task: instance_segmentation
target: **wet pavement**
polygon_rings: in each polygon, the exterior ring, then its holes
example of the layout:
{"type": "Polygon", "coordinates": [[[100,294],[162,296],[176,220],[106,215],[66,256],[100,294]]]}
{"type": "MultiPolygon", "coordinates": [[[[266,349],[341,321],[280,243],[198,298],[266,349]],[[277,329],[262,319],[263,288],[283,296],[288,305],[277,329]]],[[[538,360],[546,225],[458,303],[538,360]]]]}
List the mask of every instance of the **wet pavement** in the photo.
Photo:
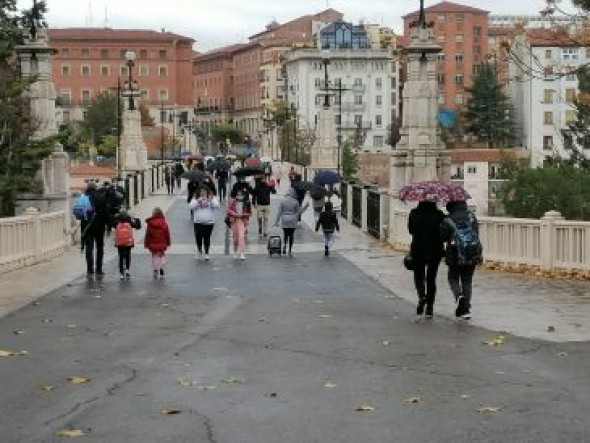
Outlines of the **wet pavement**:
{"type": "MultiPolygon", "coordinates": [[[[298,230],[294,258],[267,257],[264,239],[257,238],[255,220],[250,230],[245,262],[225,255],[226,230],[221,217],[214,231],[214,254],[210,262],[196,261],[188,213],[181,197],[172,197],[169,214],[174,245],[168,257],[166,280],[153,280],[148,257],[139,246],[134,251],[131,282],[119,282],[114,259],[107,264],[107,276],[101,285],[90,284],[80,276],[35,302],[0,319],[0,350],[26,351],[26,355],[0,357],[0,429],[2,442],[50,442],[66,440],[56,434],[63,430],[81,430],[86,442],[213,442],[217,443],[386,442],[590,442],[587,412],[590,408],[589,349],[588,341],[556,343],[545,340],[521,338],[441,316],[431,321],[415,321],[414,305],[396,292],[406,293],[408,275],[400,275],[392,292],[379,277],[379,263],[395,256],[370,244],[341,238],[337,253],[325,260],[320,236],[304,228],[298,230]],[[89,377],[89,381],[75,385],[67,380],[73,376],[89,377]]],[[[441,295],[440,312],[448,314],[450,308],[441,295]]]]}

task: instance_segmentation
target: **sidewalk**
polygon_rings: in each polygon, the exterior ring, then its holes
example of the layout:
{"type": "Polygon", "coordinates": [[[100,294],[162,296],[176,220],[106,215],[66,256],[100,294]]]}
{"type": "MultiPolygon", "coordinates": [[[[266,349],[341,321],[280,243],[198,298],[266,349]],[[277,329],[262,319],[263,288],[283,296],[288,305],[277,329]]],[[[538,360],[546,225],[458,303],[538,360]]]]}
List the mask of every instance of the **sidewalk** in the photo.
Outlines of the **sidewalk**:
{"type": "MultiPolygon", "coordinates": [[[[80,244],[69,246],[65,254],[51,261],[13,271],[0,275],[0,287],[2,291],[0,298],[0,317],[5,316],[19,309],[37,299],[71,282],[86,272],[85,255],[81,253],[80,244]]],[[[135,208],[130,213],[143,221],[150,215],[153,208],[159,206],[165,213],[177,199],[186,199],[185,194],[177,194],[168,197],[164,188],[143,201],[135,208]]],[[[116,250],[107,246],[113,239],[106,237],[105,243],[104,263],[116,256],[116,250]]],[[[136,243],[140,245],[143,241],[143,230],[138,232],[136,243]]]]}

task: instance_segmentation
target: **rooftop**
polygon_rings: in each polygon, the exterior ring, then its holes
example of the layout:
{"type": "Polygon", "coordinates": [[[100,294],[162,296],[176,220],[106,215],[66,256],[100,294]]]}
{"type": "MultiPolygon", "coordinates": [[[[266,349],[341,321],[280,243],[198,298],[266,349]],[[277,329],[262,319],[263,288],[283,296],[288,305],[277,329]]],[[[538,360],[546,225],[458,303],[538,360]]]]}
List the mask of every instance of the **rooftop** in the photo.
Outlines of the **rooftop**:
{"type": "Polygon", "coordinates": [[[53,28],[49,29],[49,40],[111,40],[152,41],[171,42],[179,40],[186,41],[193,43],[195,40],[191,38],[163,30],[159,31],[152,30],[132,29],[93,28],[92,28],[53,28]]]}
{"type": "MultiPolygon", "coordinates": [[[[462,13],[485,14],[489,14],[489,11],[460,4],[451,2],[444,1],[428,7],[424,9],[426,13],[462,13]]],[[[419,14],[419,10],[417,10],[402,17],[405,18],[411,17],[419,14]]]]}

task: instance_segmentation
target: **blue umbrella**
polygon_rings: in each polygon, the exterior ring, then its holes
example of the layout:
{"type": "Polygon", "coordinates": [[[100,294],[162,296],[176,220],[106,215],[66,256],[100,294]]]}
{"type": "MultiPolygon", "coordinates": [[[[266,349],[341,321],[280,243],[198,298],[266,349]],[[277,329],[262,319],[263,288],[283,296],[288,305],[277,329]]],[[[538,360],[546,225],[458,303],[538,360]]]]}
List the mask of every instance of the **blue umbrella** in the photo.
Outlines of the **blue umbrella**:
{"type": "Polygon", "coordinates": [[[340,182],[341,178],[339,174],[333,171],[329,170],[319,170],[315,175],[313,181],[317,185],[323,186],[328,185],[332,185],[340,182]]]}

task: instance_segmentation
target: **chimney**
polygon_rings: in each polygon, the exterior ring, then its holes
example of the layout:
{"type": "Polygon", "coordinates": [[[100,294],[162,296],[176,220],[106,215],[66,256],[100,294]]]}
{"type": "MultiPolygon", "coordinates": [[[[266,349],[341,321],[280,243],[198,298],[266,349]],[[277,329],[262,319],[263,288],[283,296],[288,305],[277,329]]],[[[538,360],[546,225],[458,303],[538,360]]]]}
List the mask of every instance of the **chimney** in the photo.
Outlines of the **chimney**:
{"type": "Polygon", "coordinates": [[[161,28],[161,33],[166,33],[166,29],[165,28],[161,28]]]}

